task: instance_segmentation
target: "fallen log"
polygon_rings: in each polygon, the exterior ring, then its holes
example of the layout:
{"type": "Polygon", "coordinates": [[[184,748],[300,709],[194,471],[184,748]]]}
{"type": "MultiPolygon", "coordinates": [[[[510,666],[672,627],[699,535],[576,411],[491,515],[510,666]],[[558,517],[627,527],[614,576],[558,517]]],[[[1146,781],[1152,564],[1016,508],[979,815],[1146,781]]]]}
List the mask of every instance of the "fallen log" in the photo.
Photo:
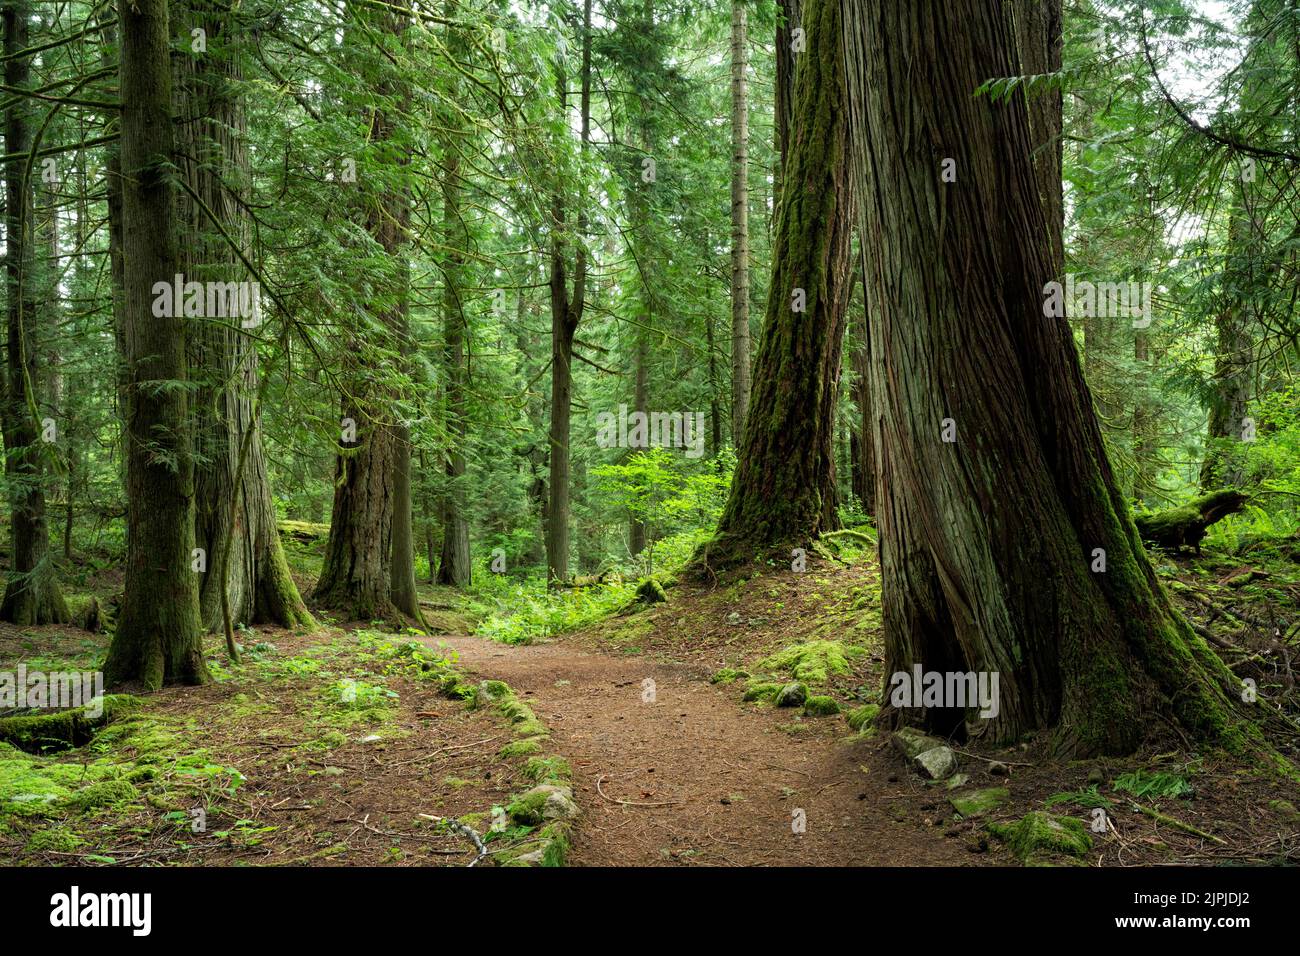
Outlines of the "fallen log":
{"type": "Polygon", "coordinates": [[[1200,555],[1200,545],[1208,527],[1230,514],[1240,512],[1250,497],[1237,489],[1221,489],[1193,499],[1180,507],[1134,517],[1139,535],[1147,542],[1169,550],[1176,550],[1181,547],[1193,547],[1200,555]]]}

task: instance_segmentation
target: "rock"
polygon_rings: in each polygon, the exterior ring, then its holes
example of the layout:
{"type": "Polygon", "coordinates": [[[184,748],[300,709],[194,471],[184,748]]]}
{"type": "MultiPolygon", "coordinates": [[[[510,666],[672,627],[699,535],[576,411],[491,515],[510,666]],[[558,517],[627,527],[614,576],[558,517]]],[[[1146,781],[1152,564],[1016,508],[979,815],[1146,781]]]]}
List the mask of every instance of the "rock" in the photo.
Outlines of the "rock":
{"type": "Polygon", "coordinates": [[[741,624],[742,620],[741,615],[737,612],[734,611],[727,615],[726,622],[727,624],[733,626],[737,626],[741,624]]]}
{"type": "Polygon", "coordinates": [[[830,696],[817,695],[808,697],[804,706],[804,713],[809,716],[830,716],[837,715],[840,711],[838,703],[830,696]]]}
{"type": "Polygon", "coordinates": [[[330,766],[326,766],[322,772],[325,776],[340,776],[344,775],[345,771],[338,767],[330,766]]]}
{"type": "Polygon", "coordinates": [[[572,798],[572,792],[569,787],[556,784],[541,784],[526,791],[514,799],[506,808],[507,814],[515,821],[528,825],[536,825],[548,820],[572,819],[581,813],[572,798]]]}
{"type": "Polygon", "coordinates": [[[945,746],[939,746],[918,754],[913,760],[913,765],[926,779],[943,780],[951,776],[957,769],[957,762],[956,757],[952,750],[945,746]]]}
{"type": "Polygon", "coordinates": [[[948,800],[956,811],[966,818],[980,816],[1004,804],[1010,797],[1009,789],[1002,787],[996,787],[952,795],[948,800]]]}
{"type": "Polygon", "coordinates": [[[782,689],[780,684],[769,682],[760,682],[749,685],[742,699],[746,702],[775,699],[782,689]]]}
{"type": "Polygon", "coordinates": [[[1041,811],[1033,811],[1016,822],[1004,824],[992,823],[988,825],[989,832],[1005,842],[1018,858],[1025,862],[1039,862],[1042,855],[1062,855],[1079,858],[1092,849],[1092,840],[1082,821],[1074,818],[1057,816],[1041,811]]]}
{"type": "Polygon", "coordinates": [[[847,721],[851,729],[861,732],[871,727],[879,712],[879,706],[875,704],[865,704],[851,710],[847,716],[847,721]]]}
{"type": "Polygon", "coordinates": [[[950,790],[958,788],[965,785],[969,780],[969,775],[962,773],[957,773],[945,782],[946,789],[950,790]]]}
{"type": "Polygon", "coordinates": [[[776,696],[776,706],[781,707],[794,707],[804,705],[808,699],[808,693],[806,685],[796,681],[785,685],[776,696]]]}
{"type": "Polygon", "coordinates": [[[572,819],[578,816],[580,812],[578,807],[571,797],[571,792],[566,790],[559,790],[548,795],[542,810],[542,819],[547,820],[565,820],[572,819]]]}
{"type": "Polygon", "coordinates": [[[912,760],[923,752],[944,746],[943,741],[925,734],[916,728],[904,726],[900,728],[891,735],[891,741],[895,748],[907,759],[912,760]]]}
{"type": "Polygon", "coordinates": [[[988,767],[988,771],[991,775],[1000,776],[1009,776],[1010,771],[1008,765],[999,761],[991,761],[988,767]]]}
{"type": "Polygon", "coordinates": [[[372,734],[364,737],[359,740],[359,743],[365,744],[374,743],[381,741],[382,737],[376,734],[372,734]]]}

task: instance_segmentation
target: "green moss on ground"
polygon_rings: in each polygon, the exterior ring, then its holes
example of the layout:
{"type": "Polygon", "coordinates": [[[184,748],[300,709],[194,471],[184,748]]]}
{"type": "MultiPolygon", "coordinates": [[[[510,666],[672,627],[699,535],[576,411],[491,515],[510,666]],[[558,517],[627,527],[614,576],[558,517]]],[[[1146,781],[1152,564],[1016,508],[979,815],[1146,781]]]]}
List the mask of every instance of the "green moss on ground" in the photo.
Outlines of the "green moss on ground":
{"type": "Polygon", "coordinates": [[[10,743],[25,751],[35,753],[79,747],[93,739],[95,731],[140,705],[139,699],[128,695],[106,695],[85,707],[51,713],[0,718],[0,740],[10,743]]]}
{"type": "Polygon", "coordinates": [[[750,682],[743,697],[744,701],[748,702],[764,700],[775,700],[784,685],[778,682],[750,682]]]}
{"type": "Polygon", "coordinates": [[[987,828],[991,834],[1004,841],[1016,856],[1024,863],[1042,862],[1043,858],[1053,856],[1082,857],[1092,849],[1092,840],[1083,822],[1075,818],[1058,816],[1042,811],[1033,811],[1013,823],[990,823],[987,828]]]}
{"type": "Polygon", "coordinates": [[[824,695],[815,695],[807,698],[804,707],[804,714],[811,716],[832,716],[840,713],[840,708],[837,702],[832,697],[824,695]]]}
{"type": "Polygon", "coordinates": [[[777,673],[788,673],[797,680],[817,685],[826,684],[831,675],[845,675],[852,672],[851,661],[867,654],[866,649],[835,640],[816,640],[790,646],[772,655],[760,662],[759,667],[765,671],[777,673]]]}
{"type": "Polygon", "coordinates": [[[879,713],[879,705],[873,704],[864,704],[849,711],[846,718],[850,728],[861,733],[874,730],[874,722],[879,713]]]}

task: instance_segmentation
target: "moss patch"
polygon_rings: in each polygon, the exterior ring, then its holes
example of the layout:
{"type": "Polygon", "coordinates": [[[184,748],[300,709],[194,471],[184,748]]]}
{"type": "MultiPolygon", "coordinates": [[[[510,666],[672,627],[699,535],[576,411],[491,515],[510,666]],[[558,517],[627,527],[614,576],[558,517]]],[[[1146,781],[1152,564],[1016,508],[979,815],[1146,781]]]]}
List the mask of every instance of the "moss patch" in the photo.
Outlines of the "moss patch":
{"type": "Polygon", "coordinates": [[[815,684],[825,684],[831,675],[842,675],[851,673],[850,661],[868,653],[863,648],[831,640],[816,640],[790,646],[763,660],[758,666],[766,671],[788,673],[797,680],[815,684]]]}
{"type": "Polygon", "coordinates": [[[832,716],[840,713],[840,707],[833,697],[822,695],[815,695],[807,698],[804,707],[804,713],[810,716],[832,716]]]}
{"type": "Polygon", "coordinates": [[[1069,817],[1058,816],[1042,811],[1033,811],[1013,823],[992,823],[987,827],[990,833],[1005,842],[1015,855],[1024,863],[1040,862],[1042,858],[1057,855],[1081,857],[1092,849],[1092,840],[1082,821],[1069,817]]]}

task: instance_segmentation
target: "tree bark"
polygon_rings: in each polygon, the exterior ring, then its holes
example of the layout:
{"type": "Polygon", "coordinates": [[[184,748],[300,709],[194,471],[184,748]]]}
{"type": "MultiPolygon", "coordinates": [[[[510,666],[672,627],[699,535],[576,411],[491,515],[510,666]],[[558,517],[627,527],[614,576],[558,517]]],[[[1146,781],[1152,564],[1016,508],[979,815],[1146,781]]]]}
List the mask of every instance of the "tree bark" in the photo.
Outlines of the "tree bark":
{"type": "Polygon", "coordinates": [[[1243,456],[1238,445],[1245,427],[1255,370],[1253,331],[1255,325],[1249,300],[1251,287],[1260,280],[1249,273],[1258,252],[1247,185],[1239,180],[1235,185],[1229,223],[1223,303],[1215,317],[1216,345],[1209,415],[1207,449],[1200,473],[1200,487],[1207,492],[1224,486],[1241,487],[1244,483],[1243,456]]]}
{"type": "MultiPolygon", "coordinates": [[[[565,240],[561,236],[566,216],[562,184],[557,184],[554,198],[550,279],[552,322],[551,381],[551,417],[548,437],[550,470],[546,533],[546,551],[549,583],[553,584],[567,582],[569,574],[570,453],[573,339],[585,308],[587,261],[585,238],[587,219],[585,213],[579,212],[572,295],[568,288],[565,240]]],[[[590,135],[591,22],[592,1],[585,0],[582,33],[582,66],[580,102],[582,150],[585,154],[590,135]]],[[[567,115],[567,78],[561,68],[556,78],[561,115],[567,115]]]]}
{"type": "MultiPolygon", "coordinates": [[[[256,405],[259,375],[256,343],[245,333],[253,317],[204,317],[191,320],[189,337],[191,373],[196,382],[193,431],[195,447],[195,542],[208,556],[200,588],[200,609],[204,628],[215,631],[223,628],[222,579],[226,581],[226,600],[232,621],[294,627],[314,624],[288,571],[280,540],[260,432],[260,412],[256,405]]],[[[241,95],[241,36],[232,10],[208,0],[185,0],[176,33],[183,54],[176,58],[176,164],[190,190],[177,193],[177,216],[185,239],[179,262],[186,282],[249,282],[252,278],[231,241],[247,256],[252,245],[245,204],[251,185],[251,170],[245,140],[245,113],[241,95]],[[192,29],[205,30],[206,52],[190,53],[192,29]]]]}
{"type": "Polygon", "coordinates": [[[834,400],[839,379],[848,295],[852,199],[846,169],[848,126],[844,111],[839,0],[812,0],[803,4],[803,25],[811,53],[801,62],[795,83],[794,119],[772,253],[773,271],[764,329],[756,361],[752,403],[729,496],[714,540],[697,554],[695,562],[715,569],[751,561],[773,549],[804,545],[834,523],[834,400]]]}
{"type": "Polygon", "coordinates": [[[731,39],[731,226],[732,384],[732,442],[737,449],[741,446],[751,395],[749,308],[748,144],[749,133],[747,67],[748,63],[747,10],[745,0],[732,0],[731,39]]]}
{"type": "MultiPolygon", "coordinates": [[[[873,314],[871,387],[876,414],[878,504],[887,674],[911,670],[999,673],[999,710],[982,728],[992,739],[1009,740],[1039,728],[1055,728],[1055,748],[1062,754],[1122,753],[1138,744],[1144,703],[1160,692],[1174,718],[1196,736],[1234,746],[1244,742],[1226,696],[1234,678],[1173,608],[1150,567],[1111,471],[1066,318],[1044,318],[1044,286],[1060,272],[1056,229],[1033,153],[1035,134],[1023,99],[997,104],[971,94],[986,78],[1013,74],[1012,40],[998,4],[987,0],[919,0],[868,8],[845,3],[849,101],[873,314]],[[941,161],[956,159],[957,183],[942,181],[941,161]]],[[[963,734],[966,712],[954,706],[886,714],[945,733],[963,734]]]]}
{"type": "MultiPolygon", "coordinates": [[[[471,582],[472,570],[466,496],[467,459],[464,448],[467,438],[467,407],[466,318],[462,296],[464,262],[469,242],[461,205],[460,141],[456,134],[444,137],[444,154],[442,187],[444,239],[447,251],[443,265],[444,295],[444,364],[446,383],[445,399],[447,420],[448,448],[446,455],[446,489],[443,499],[443,539],[437,581],[442,584],[463,588],[471,582]]],[[[455,56],[463,47],[463,40],[454,28],[449,28],[448,50],[455,56]]],[[[445,122],[449,130],[457,128],[456,114],[449,114],[445,122]]],[[[448,16],[453,12],[449,3],[448,16]]]]}
{"type": "MultiPolygon", "coordinates": [[[[37,401],[39,344],[34,340],[38,332],[37,269],[33,182],[29,173],[42,167],[18,159],[7,164],[5,214],[7,318],[7,361],[3,416],[6,473],[11,507],[11,564],[0,608],[0,619],[23,626],[68,622],[69,612],[59,586],[49,548],[45,492],[44,459],[52,450],[44,448],[37,401]]],[[[32,13],[26,2],[12,2],[4,6],[5,83],[12,97],[5,116],[5,146],[8,153],[22,153],[34,148],[31,119],[34,100],[12,93],[30,87],[30,56],[16,55],[28,47],[28,21],[32,13]]]]}
{"type": "MultiPolygon", "coordinates": [[[[380,185],[380,192],[363,205],[365,228],[384,252],[389,271],[377,280],[387,285],[382,306],[383,328],[369,333],[375,339],[363,342],[361,330],[353,331],[354,340],[343,358],[343,379],[353,384],[341,403],[341,434],[336,466],[329,541],[314,597],[323,606],[338,610],[351,620],[397,619],[398,613],[392,597],[392,571],[397,437],[391,417],[396,407],[394,390],[369,376],[360,364],[363,345],[378,353],[399,351],[407,299],[405,245],[410,213],[410,196],[404,191],[380,185]]],[[[394,139],[394,119],[377,107],[369,110],[369,140],[374,144],[394,139]]],[[[405,18],[387,9],[376,15],[375,28],[400,34],[405,27],[405,18]]],[[[379,91],[382,97],[395,95],[392,80],[384,80],[379,91]]],[[[410,159],[401,154],[390,161],[404,167],[410,159]]]]}
{"type": "Polygon", "coordinates": [[[194,541],[193,461],[190,442],[184,319],[174,314],[155,315],[153,286],[179,271],[170,167],[173,157],[168,15],[166,0],[121,0],[117,11],[122,37],[120,80],[121,117],[122,222],[127,400],[127,550],[124,606],[103,668],[108,685],[135,681],[152,690],[170,681],[195,684],[207,681],[208,671],[202,654],[197,575],[192,568],[194,541]]]}

